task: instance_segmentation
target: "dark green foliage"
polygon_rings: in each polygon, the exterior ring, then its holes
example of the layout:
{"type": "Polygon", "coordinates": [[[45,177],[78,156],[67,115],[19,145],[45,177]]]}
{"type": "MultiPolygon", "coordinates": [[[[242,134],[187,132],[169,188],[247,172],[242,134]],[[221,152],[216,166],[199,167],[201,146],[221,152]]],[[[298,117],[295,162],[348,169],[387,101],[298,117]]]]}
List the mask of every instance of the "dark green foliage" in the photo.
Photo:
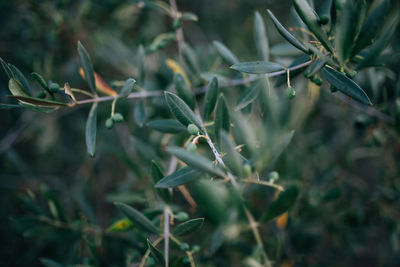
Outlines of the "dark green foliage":
{"type": "Polygon", "coordinates": [[[360,0],[216,1],[211,5],[196,1],[162,1],[22,1],[0,2],[0,49],[2,70],[0,74],[0,192],[2,224],[0,230],[3,240],[0,252],[0,264],[9,266],[167,266],[201,266],[395,266],[399,261],[399,154],[400,115],[399,48],[399,3],[393,0],[371,1],[360,0]]]}

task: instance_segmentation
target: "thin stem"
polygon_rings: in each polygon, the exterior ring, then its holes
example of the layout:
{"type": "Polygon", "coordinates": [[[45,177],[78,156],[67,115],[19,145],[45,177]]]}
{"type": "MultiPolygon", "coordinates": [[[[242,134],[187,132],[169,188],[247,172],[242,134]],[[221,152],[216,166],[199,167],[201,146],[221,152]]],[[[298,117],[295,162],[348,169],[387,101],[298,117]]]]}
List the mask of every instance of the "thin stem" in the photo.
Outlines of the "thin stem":
{"type": "Polygon", "coordinates": [[[112,118],[114,116],[116,103],[118,99],[116,96],[112,102],[111,109],[111,113],[110,117],[112,118]]]}
{"type": "MultiPolygon", "coordinates": [[[[184,37],[182,27],[181,27],[176,30],[176,35],[178,46],[179,59],[182,64],[184,63],[182,55],[182,53],[184,42],[184,37]]],[[[176,1],[174,0],[169,0],[170,5],[173,11],[173,16],[175,19],[179,19],[179,13],[176,1]]]]}
{"type": "MultiPolygon", "coordinates": [[[[225,164],[220,154],[214,145],[210,137],[209,136],[204,124],[204,123],[201,117],[199,109],[196,102],[196,104],[195,113],[198,118],[200,123],[201,129],[203,131],[205,138],[215,157],[215,158],[219,164],[223,167],[225,167],[225,164]]],[[[227,177],[234,187],[237,188],[238,186],[237,182],[234,176],[229,172],[227,172],[227,177]]]]}
{"type": "Polygon", "coordinates": [[[284,191],[284,188],[282,186],[269,182],[265,181],[261,181],[253,179],[245,179],[244,182],[256,184],[262,185],[274,188],[280,191],[284,191]]]}
{"type": "Polygon", "coordinates": [[[168,267],[169,265],[168,258],[169,260],[169,240],[170,226],[169,215],[170,213],[168,205],[166,205],[164,209],[164,231],[163,236],[164,234],[164,249],[165,263],[165,267],[168,267]]]}
{"type": "Polygon", "coordinates": [[[71,88],[71,91],[74,92],[75,92],[86,95],[93,98],[95,97],[94,94],[93,94],[89,92],[81,89],[75,88],[71,88]]]}
{"type": "Polygon", "coordinates": [[[267,266],[268,267],[272,267],[272,265],[266,253],[265,254],[264,246],[262,241],[261,236],[258,229],[258,224],[250,212],[247,208],[244,208],[245,213],[250,225],[250,227],[252,231],[257,244],[261,250],[264,261],[267,266]]]}
{"type": "MultiPolygon", "coordinates": [[[[140,98],[155,97],[164,95],[164,91],[160,90],[156,91],[152,91],[136,92],[131,93],[125,98],[131,99],[140,98]]],[[[104,97],[99,97],[90,99],[80,100],[82,101],[77,101],[76,104],[86,104],[96,102],[102,102],[114,100],[115,96],[102,96],[104,97]]]]}

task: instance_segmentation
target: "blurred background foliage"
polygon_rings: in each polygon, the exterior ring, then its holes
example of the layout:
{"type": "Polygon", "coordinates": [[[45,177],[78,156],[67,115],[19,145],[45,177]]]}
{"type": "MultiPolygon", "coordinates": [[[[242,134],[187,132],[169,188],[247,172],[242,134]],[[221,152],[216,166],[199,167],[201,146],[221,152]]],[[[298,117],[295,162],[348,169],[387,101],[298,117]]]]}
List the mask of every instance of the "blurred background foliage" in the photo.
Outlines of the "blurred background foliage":
{"type": "MultiPolygon", "coordinates": [[[[294,139],[270,169],[280,172],[280,184],[297,183],[301,187],[299,200],[290,214],[287,227],[282,229],[271,223],[261,229],[267,252],[276,263],[282,266],[396,266],[400,260],[400,140],[392,121],[383,121],[333,96],[326,85],[317,96],[309,97],[312,84],[301,78],[292,82],[298,90],[295,100],[290,103],[276,87],[272,89],[279,97],[275,98],[274,122],[271,126],[270,136],[282,134],[279,129],[295,129],[294,139]]],[[[163,157],[162,142],[159,135],[137,125],[132,114],[136,100],[125,100],[117,107],[127,120],[111,132],[99,123],[96,157],[92,159],[87,155],[84,142],[84,126],[89,107],[61,110],[48,115],[19,110],[1,111],[0,124],[0,198],[1,234],[0,265],[5,266],[40,266],[39,258],[50,258],[66,264],[88,264],[95,252],[100,266],[123,266],[129,255],[142,255],[143,250],[133,234],[123,241],[116,240],[111,236],[100,239],[92,235],[32,222],[27,216],[38,208],[48,210],[48,201],[57,197],[66,217],[83,225],[96,225],[104,229],[121,216],[111,202],[118,200],[139,207],[146,207],[147,202],[154,202],[150,173],[150,159],[163,157]],[[27,199],[33,194],[38,198],[39,206],[32,206],[27,199]],[[90,252],[92,242],[98,250],[90,252]]],[[[25,74],[35,71],[60,84],[66,81],[81,89],[86,87],[78,73],[79,63],[75,44],[79,39],[90,52],[95,69],[106,81],[123,80],[137,75],[136,58],[139,44],[147,46],[161,33],[173,31],[171,18],[140,1],[88,0],[30,1],[24,0],[0,2],[0,56],[18,67],[25,74]]],[[[287,0],[198,1],[178,0],[179,9],[197,14],[199,22],[184,22],[185,39],[200,56],[201,70],[208,71],[215,62],[216,53],[212,45],[213,40],[223,41],[242,61],[257,60],[257,55],[253,40],[253,19],[256,9],[263,15],[271,47],[283,41],[264,10],[271,9],[286,26],[296,25],[291,15],[291,3],[287,0]]],[[[198,261],[208,266],[242,266],[241,258],[247,253],[246,242],[252,242],[251,233],[240,239],[232,227],[223,231],[227,240],[223,246],[212,251],[208,247],[212,232],[214,237],[222,231],[211,218],[191,242],[200,245],[206,253],[198,261]]],[[[386,113],[393,105],[393,99],[400,96],[399,60],[393,60],[386,68],[368,69],[362,73],[358,81],[368,93],[376,107],[386,113]]],[[[149,88],[165,88],[170,81],[172,74],[165,64],[165,58],[177,58],[177,47],[173,42],[160,53],[148,55],[146,63],[149,75],[145,86],[149,88]]],[[[261,214],[266,204],[273,198],[274,190],[250,185],[248,197],[255,214],[261,214]]],[[[0,101],[7,102],[8,81],[4,72],[0,72],[0,101]]],[[[391,51],[400,51],[399,28],[390,45],[391,51]]],[[[109,103],[99,108],[99,119],[102,123],[108,117],[109,103]]],[[[224,88],[228,98],[235,99],[240,92],[238,88],[224,88]]],[[[200,209],[192,216],[197,217],[205,213],[200,209]]],[[[186,203],[177,194],[175,202],[186,203]]],[[[189,205],[183,204],[184,210],[189,211],[189,205]]]]}

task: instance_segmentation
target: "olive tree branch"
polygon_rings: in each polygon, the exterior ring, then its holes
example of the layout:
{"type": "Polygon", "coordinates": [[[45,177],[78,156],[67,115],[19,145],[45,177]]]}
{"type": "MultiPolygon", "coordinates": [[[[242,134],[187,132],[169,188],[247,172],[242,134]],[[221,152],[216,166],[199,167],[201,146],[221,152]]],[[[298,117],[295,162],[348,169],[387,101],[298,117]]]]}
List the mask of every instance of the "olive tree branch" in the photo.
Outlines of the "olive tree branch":
{"type": "MultiPolygon", "coordinates": [[[[247,219],[248,220],[255,239],[258,246],[261,250],[263,255],[266,266],[271,267],[272,265],[264,249],[264,247],[259,230],[258,229],[258,225],[254,218],[243,202],[243,206],[247,219]]],[[[226,166],[220,154],[209,136],[201,116],[197,103],[196,104],[195,113],[198,118],[200,123],[201,129],[206,137],[207,142],[213,153],[215,158],[221,166],[225,167],[226,166]]],[[[239,191],[239,187],[235,177],[232,173],[228,171],[227,176],[229,180],[233,186],[235,190],[239,191]]]]}

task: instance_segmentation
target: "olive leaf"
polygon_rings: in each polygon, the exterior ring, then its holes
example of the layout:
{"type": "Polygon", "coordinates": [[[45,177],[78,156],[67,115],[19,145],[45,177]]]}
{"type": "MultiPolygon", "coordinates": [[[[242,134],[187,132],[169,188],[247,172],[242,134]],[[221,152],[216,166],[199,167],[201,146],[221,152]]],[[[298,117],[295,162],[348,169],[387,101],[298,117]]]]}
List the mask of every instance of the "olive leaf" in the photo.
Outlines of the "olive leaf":
{"type": "Polygon", "coordinates": [[[218,79],[214,76],[211,81],[209,83],[206,89],[204,100],[205,101],[204,106],[204,120],[208,120],[214,109],[217,101],[219,91],[218,84],[218,79]]]}
{"type": "Polygon", "coordinates": [[[267,37],[266,33],[265,24],[263,19],[259,12],[255,12],[254,23],[254,34],[255,43],[257,50],[259,56],[264,60],[269,60],[269,46],[267,37]]]}
{"type": "Polygon", "coordinates": [[[168,146],[167,151],[176,157],[180,160],[184,162],[189,166],[195,169],[206,172],[210,174],[218,176],[223,177],[226,175],[224,173],[221,169],[214,165],[214,163],[210,160],[198,154],[193,153],[181,148],[177,147],[169,147],[168,146]]]}
{"type": "Polygon", "coordinates": [[[138,227],[146,231],[151,233],[156,234],[160,233],[160,229],[153,224],[148,218],[139,211],[132,207],[120,202],[115,202],[114,205],[130,220],[138,227]]]}
{"type": "Polygon", "coordinates": [[[173,133],[171,134],[179,133],[183,132],[187,130],[187,128],[179,122],[173,119],[161,119],[159,120],[153,120],[146,123],[146,126],[150,128],[158,131],[164,133],[173,133]]]}
{"type": "Polygon", "coordinates": [[[328,39],[328,37],[326,33],[319,23],[319,17],[310,5],[307,0],[293,0],[293,3],[296,11],[302,20],[307,26],[309,29],[321,43],[327,50],[333,53],[333,49],[328,39]]]}
{"type": "Polygon", "coordinates": [[[289,210],[293,207],[296,202],[299,192],[297,186],[291,186],[284,191],[279,194],[278,198],[269,205],[266,212],[265,212],[260,221],[262,222],[266,222],[280,215],[289,210]]]}
{"type": "Polygon", "coordinates": [[[281,65],[279,64],[274,62],[264,61],[254,61],[250,62],[243,62],[232,65],[231,68],[238,71],[247,73],[252,74],[263,74],[284,70],[285,68],[281,65]]]}
{"type": "Polygon", "coordinates": [[[90,156],[94,157],[95,151],[96,136],[97,128],[97,103],[93,103],[93,104],[90,110],[86,123],[85,139],[86,141],[87,150],[90,156]]]}
{"type": "Polygon", "coordinates": [[[175,116],[179,122],[181,122],[184,126],[188,126],[190,123],[194,124],[200,129],[202,129],[201,124],[197,117],[196,116],[190,108],[181,98],[174,94],[170,92],[165,92],[165,97],[168,105],[171,111],[175,116]]]}
{"type": "Polygon", "coordinates": [[[165,177],[164,177],[156,183],[155,187],[158,188],[169,188],[174,187],[185,184],[198,178],[201,174],[201,172],[197,170],[187,166],[187,167],[182,168],[175,172],[165,177]]]}
{"type": "Polygon", "coordinates": [[[93,92],[91,93],[96,93],[96,89],[95,82],[93,66],[89,55],[87,51],[81,43],[82,42],[78,41],[77,48],[78,53],[80,58],[81,65],[84,72],[84,75],[91,91],[93,92]]]}
{"type": "Polygon", "coordinates": [[[232,65],[238,63],[239,61],[236,56],[232,53],[233,52],[222,43],[217,41],[214,41],[213,43],[217,50],[217,51],[219,54],[228,64],[232,65]]]}
{"type": "Polygon", "coordinates": [[[195,218],[197,219],[192,219],[180,224],[174,229],[173,234],[176,236],[182,236],[187,235],[199,230],[202,226],[204,222],[204,218],[195,218]]]}
{"type": "Polygon", "coordinates": [[[345,74],[339,72],[330,67],[326,66],[322,70],[321,72],[328,82],[340,91],[345,94],[364,104],[368,105],[372,105],[372,104],[368,96],[360,86],[352,80],[348,78],[345,74]]]}
{"type": "Polygon", "coordinates": [[[281,35],[291,44],[295,47],[304,52],[304,53],[308,53],[308,49],[299,41],[289,32],[285,29],[271,11],[268,9],[267,11],[269,14],[276,28],[281,35]]]}

